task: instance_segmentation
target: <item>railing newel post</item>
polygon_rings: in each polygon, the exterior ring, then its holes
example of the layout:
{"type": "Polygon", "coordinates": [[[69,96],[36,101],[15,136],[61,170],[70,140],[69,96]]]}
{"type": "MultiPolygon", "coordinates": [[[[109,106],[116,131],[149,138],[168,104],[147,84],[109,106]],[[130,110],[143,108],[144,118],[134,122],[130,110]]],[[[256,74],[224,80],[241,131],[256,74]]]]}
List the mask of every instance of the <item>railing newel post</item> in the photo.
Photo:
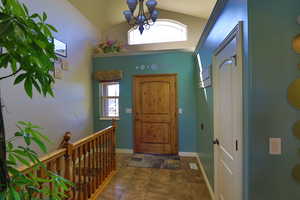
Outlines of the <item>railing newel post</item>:
{"type": "MultiPolygon", "coordinates": [[[[65,163],[64,168],[65,166],[64,172],[65,170],[64,178],[65,178],[70,181],[71,179],[71,158],[73,151],[73,145],[74,144],[70,143],[71,137],[71,132],[66,132],[64,136],[64,139],[62,143],[62,147],[66,149],[66,153],[64,157],[65,157],[65,163]]],[[[71,195],[71,190],[69,190],[66,195],[67,195],[66,199],[70,199],[71,195]]]]}

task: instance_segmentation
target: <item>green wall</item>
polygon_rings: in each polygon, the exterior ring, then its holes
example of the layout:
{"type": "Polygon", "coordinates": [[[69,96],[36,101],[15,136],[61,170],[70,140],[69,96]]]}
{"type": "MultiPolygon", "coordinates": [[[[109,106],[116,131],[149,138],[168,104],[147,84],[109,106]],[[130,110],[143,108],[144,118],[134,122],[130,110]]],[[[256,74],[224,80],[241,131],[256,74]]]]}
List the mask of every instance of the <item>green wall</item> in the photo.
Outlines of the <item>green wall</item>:
{"type": "Polygon", "coordinates": [[[278,0],[270,2],[269,0],[250,0],[249,5],[249,55],[250,65],[252,69],[251,87],[250,122],[250,151],[249,170],[250,168],[249,182],[250,200],[264,200],[268,199],[277,200],[293,200],[300,199],[300,184],[295,182],[291,176],[292,168],[298,163],[300,163],[300,157],[299,153],[300,141],[295,138],[292,133],[292,127],[295,122],[300,119],[300,111],[293,108],[287,103],[287,88],[292,81],[300,77],[300,72],[296,65],[300,63],[300,56],[293,52],[291,46],[292,37],[300,33],[300,25],[296,24],[296,18],[300,13],[300,0],[278,0]],[[283,151],[281,156],[275,156],[269,155],[268,150],[269,146],[268,142],[270,137],[282,138],[283,151]]]}
{"type": "MultiPolygon", "coordinates": [[[[248,84],[248,78],[249,72],[247,51],[248,53],[248,27],[247,4],[247,0],[228,0],[228,1],[220,16],[217,20],[203,45],[195,52],[200,54],[202,65],[203,67],[207,67],[212,64],[212,59],[213,53],[218,46],[233,29],[237,25],[239,21],[243,21],[244,29],[244,45],[245,75],[244,75],[246,87],[248,84]]],[[[214,186],[214,155],[212,142],[214,138],[213,135],[213,87],[202,89],[199,88],[196,94],[197,102],[197,118],[199,123],[198,126],[203,123],[205,128],[202,130],[198,127],[197,138],[197,151],[201,160],[212,187],[214,186]]],[[[247,107],[248,88],[244,87],[245,109],[244,123],[245,131],[245,141],[244,150],[248,149],[247,137],[248,117],[247,107]]],[[[247,199],[248,193],[247,181],[248,171],[248,156],[245,152],[245,178],[244,199],[247,199]]]]}
{"type": "MultiPolygon", "coordinates": [[[[124,72],[124,76],[120,83],[120,121],[118,121],[117,140],[117,144],[118,148],[133,149],[133,137],[132,114],[125,113],[125,108],[132,108],[132,76],[140,74],[153,74],[174,73],[178,73],[178,106],[183,109],[183,114],[179,114],[179,150],[182,152],[196,152],[196,101],[195,92],[196,94],[196,83],[194,77],[195,72],[194,61],[192,53],[178,51],[178,52],[157,53],[153,54],[130,56],[121,56],[94,58],[93,65],[93,71],[119,69],[124,72]],[[153,64],[158,65],[157,70],[147,69],[143,70],[137,69],[135,68],[142,65],[148,66],[153,64]]],[[[108,126],[112,122],[99,120],[99,84],[95,81],[93,82],[94,106],[94,127],[95,131],[100,130],[108,126]]]]}

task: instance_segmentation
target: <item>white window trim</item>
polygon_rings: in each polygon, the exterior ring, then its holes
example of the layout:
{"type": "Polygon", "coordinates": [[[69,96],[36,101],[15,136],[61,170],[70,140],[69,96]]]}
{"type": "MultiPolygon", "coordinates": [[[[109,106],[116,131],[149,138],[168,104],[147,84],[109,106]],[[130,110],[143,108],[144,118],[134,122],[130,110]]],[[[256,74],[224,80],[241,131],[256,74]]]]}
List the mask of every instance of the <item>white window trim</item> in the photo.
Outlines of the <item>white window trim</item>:
{"type": "Polygon", "coordinates": [[[130,41],[130,32],[134,31],[135,30],[137,29],[131,28],[127,33],[127,41],[128,45],[146,45],[166,43],[183,42],[188,41],[188,26],[178,21],[170,19],[159,19],[154,23],[164,22],[168,22],[176,24],[184,28],[182,29],[185,29],[185,38],[184,40],[176,41],[157,42],[149,43],[136,44],[132,44],[130,41]]]}
{"type": "MultiPolygon", "coordinates": [[[[120,82],[116,81],[113,81],[109,82],[103,82],[98,85],[100,86],[99,90],[101,90],[100,97],[100,118],[98,119],[107,121],[110,120],[120,120],[120,107],[119,110],[119,116],[115,117],[104,116],[103,114],[104,106],[103,99],[108,97],[106,95],[104,98],[103,93],[103,85],[115,84],[119,84],[119,88],[120,86],[120,82]]],[[[119,96],[112,96],[108,98],[115,98],[119,99],[119,106],[120,104],[120,87],[119,90],[119,96]]]]}

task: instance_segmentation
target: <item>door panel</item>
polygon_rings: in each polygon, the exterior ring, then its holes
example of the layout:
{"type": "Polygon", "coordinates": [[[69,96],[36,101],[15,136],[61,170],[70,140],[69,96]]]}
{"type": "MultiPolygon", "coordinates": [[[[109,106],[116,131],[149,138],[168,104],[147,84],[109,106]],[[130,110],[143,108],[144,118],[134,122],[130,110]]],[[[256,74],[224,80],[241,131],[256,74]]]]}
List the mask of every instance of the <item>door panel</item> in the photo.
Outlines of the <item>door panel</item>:
{"type": "Polygon", "coordinates": [[[236,32],[225,40],[221,47],[214,56],[213,65],[214,102],[214,135],[217,140],[218,138],[218,145],[214,147],[215,157],[215,189],[217,200],[242,200],[242,186],[243,182],[242,171],[242,145],[243,123],[243,107],[242,103],[243,99],[242,83],[243,73],[241,57],[241,41],[239,40],[240,35],[237,29],[236,32]]]}
{"type": "Polygon", "coordinates": [[[170,86],[170,82],[157,81],[157,82],[146,81],[141,83],[142,107],[143,114],[169,114],[170,112],[170,86]]]}
{"type": "Polygon", "coordinates": [[[173,74],[169,75],[154,75],[134,76],[134,103],[134,120],[135,142],[135,152],[140,153],[167,154],[178,154],[177,145],[177,97],[176,84],[177,76],[173,74]]]}

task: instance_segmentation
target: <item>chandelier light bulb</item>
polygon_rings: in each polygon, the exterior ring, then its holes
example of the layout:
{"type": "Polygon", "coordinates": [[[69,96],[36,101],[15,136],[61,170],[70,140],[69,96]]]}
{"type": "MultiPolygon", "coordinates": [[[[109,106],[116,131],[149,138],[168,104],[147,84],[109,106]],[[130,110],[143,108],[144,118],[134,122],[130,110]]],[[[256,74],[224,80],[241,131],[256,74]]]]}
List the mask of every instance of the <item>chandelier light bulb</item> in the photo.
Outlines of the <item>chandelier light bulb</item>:
{"type": "Polygon", "coordinates": [[[131,11],[127,10],[123,12],[124,15],[128,23],[129,22],[130,22],[133,16],[131,11]]]}
{"type": "Polygon", "coordinates": [[[136,8],[138,3],[137,0],[127,0],[127,2],[128,6],[132,13],[133,12],[134,12],[136,8]]]}
{"type": "Polygon", "coordinates": [[[153,22],[156,22],[157,19],[159,14],[158,10],[153,10],[153,12],[151,14],[151,18],[153,22]]]}
{"type": "Polygon", "coordinates": [[[142,15],[140,16],[138,16],[137,21],[137,23],[141,25],[142,24],[143,24],[146,19],[146,17],[142,15]]]}
{"type": "Polygon", "coordinates": [[[157,1],[155,0],[148,0],[146,3],[147,6],[150,13],[152,13],[155,8],[157,5],[157,1]]]}

